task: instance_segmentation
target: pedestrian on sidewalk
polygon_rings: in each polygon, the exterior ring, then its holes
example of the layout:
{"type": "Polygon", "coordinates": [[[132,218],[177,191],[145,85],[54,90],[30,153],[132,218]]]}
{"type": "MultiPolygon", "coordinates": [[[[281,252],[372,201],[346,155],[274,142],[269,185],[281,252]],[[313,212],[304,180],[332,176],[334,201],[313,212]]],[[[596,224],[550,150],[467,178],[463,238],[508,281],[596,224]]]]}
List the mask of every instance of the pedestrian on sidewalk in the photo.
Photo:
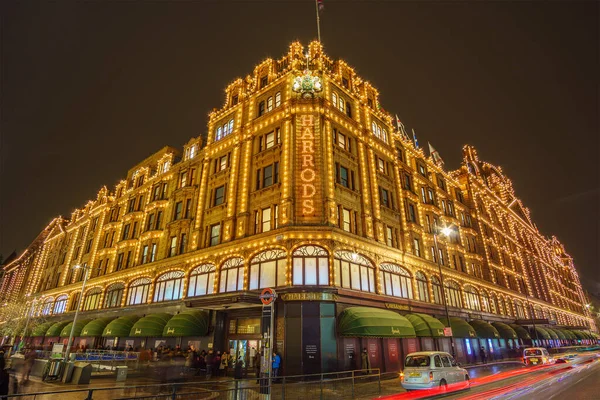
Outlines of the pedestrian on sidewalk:
{"type": "Polygon", "coordinates": [[[213,354],[213,350],[209,350],[207,355],[206,358],[206,376],[207,380],[212,378],[213,366],[214,358],[213,354]]]}
{"type": "Polygon", "coordinates": [[[237,361],[234,368],[234,379],[238,380],[243,378],[243,368],[244,364],[242,356],[240,356],[237,361]]]}
{"type": "Polygon", "coordinates": [[[484,346],[481,346],[480,351],[480,357],[483,364],[486,364],[487,362],[487,355],[484,346]]]}
{"type": "Polygon", "coordinates": [[[361,369],[366,371],[367,374],[370,374],[371,364],[367,349],[368,348],[364,348],[362,353],[361,356],[361,369]]]}
{"type": "Polygon", "coordinates": [[[254,369],[255,367],[256,379],[256,383],[258,384],[259,382],[261,366],[261,355],[260,351],[257,351],[255,354],[253,361],[254,369]]]}
{"type": "Polygon", "coordinates": [[[273,374],[272,379],[273,377],[273,382],[274,384],[277,380],[278,375],[279,377],[279,371],[281,364],[281,357],[275,352],[273,352],[272,366],[273,374]]]}

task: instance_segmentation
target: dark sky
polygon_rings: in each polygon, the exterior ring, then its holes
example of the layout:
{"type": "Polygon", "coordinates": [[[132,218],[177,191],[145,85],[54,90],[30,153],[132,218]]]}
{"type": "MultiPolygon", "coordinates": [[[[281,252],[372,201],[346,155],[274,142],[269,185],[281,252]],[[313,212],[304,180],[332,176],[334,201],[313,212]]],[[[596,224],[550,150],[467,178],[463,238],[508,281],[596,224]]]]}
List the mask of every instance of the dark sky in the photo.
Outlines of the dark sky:
{"type": "MultiPolygon", "coordinates": [[[[224,102],[223,88],[237,77],[246,75],[266,57],[280,58],[294,39],[306,43],[316,37],[314,1],[187,1],[175,2],[138,0],[130,2],[1,2],[1,99],[0,252],[6,256],[14,249],[22,250],[55,215],[68,215],[94,196],[103,183],[111,187],[135,164],[165,145],[180,147],[190,138],[205,132],[208,112],[224,102]]],[[[421,144],[431,141],[451,169],[460,165],[462,145],[469,143],[477,146],[481,158],[502,166],[544,235],[556,235],[574,258],[587,289],[600,293],[599,244],[599,6],[599,2],[519,2],[513,1],[459,2],[342,1],[326,0],[321,29],[325,50],[333,58],[343,58],[380,90],[384,108],[399,115],[408,127],[415,128],[421,144]]]]}

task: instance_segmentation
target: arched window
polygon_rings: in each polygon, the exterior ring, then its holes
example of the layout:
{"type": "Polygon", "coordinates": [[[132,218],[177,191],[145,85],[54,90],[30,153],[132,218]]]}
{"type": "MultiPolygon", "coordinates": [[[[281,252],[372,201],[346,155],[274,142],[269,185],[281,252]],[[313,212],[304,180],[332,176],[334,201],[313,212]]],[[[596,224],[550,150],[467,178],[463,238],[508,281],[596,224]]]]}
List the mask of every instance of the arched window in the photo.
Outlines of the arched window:
{"type": "Polygon", "coordinates": [[[268,287],[273,287],[284,286],[286,283],[286,270],[287,262],[286,257],[286,252],[278,249],[274,250],[269,250],[262,252],[254,257],[250,263],[250,276],[249,289],[251,290],[268,287]]]}
{"type": "Polygon", "coordinates": [[[481,310],[478,291],[473,287],[469,285],[467,285],[464,290],[465,294],[466,304],[466,308],[479,311],[481,310]]]}
{"type": "Polygon", "coordinates": [[[156,281],[153,302],[160,302],[176,300],[182,299],[183,294],[183,280],[185,275],[183,271],[170,271],[158,277],[156,281]]]}
{"type": "Polygon", "coordinates": [[[215,141],[217,141],[221,139],[223,135],[222,132],[222,127],[220,126],[216,128],[215,141]]]}
{"type": "Polygon", "coordinates": [[[57,298],[54,304],[53,314],[61,314],[65,312],[68,298],[67,295],[62,295],[58,297],[57,298]]]}
{"type": "Polygon", "coordinates": [[[515,306],[516,314],[517,319],[525,319],[526,317],[525,309],[524,308],[523,303],[519,300],[515,300],[514,302],[515,306]]]}
{"type": "Polygon", "coordinates": [[[490,312],[490,299],[488,294],[487,291],[486,291],[482,289],[481,292],[481,311],[486,312],[490,312]]]}
{"type": "Polygon", "coordinates": [[[79,304],[78,305],[81,296],[81,292],[77,292],[71,295],[71,299],[69,305],[69,311],[73,311],[76,310],[79,304]]]}
{"type": "Polygon", "coordinates": [[[507,297],[505,300],[506,314],[508,316],[514,316],[513,304],[512,303],[511,299],[507,297]]]}
{"type": "Polygon", "coordinates": [[[107,287],[106,292],[104,303],[104,308],[111,308],[120,307],[123,295],[124,289],[124,284],[120,282],[119,283],[115,283],[107,287]]]}
{"type": "Polygon", "coordinates": [[[127,305],[135,305],[147,303],[149,290],[151,285],[151,278],[139,278],[134,281],[130,284],[128,292],[127,305]]]}
{"type": "Polygon", "coordinates": [[[192,297],[213,294],[214,290],[214,282],[216,270],[215,266],[211,264],[204,264],[197,267],[191,272],[190,277],[187,297],[192,297]]]}
{"type": "Polygon", "coordinates": [[[329,255],[327,251],[320,247],[309,245],[297,248],[293,254],[293,285],[329,285],[329,255]]]}
{"type": "Polygon", "coordinates": [[[502,296],[498,296],[498,313],[501,315],[506,315],[506,308],[504,302],[504,300],[502,296]]]}
{"type": "Polygon", "coordinates": [[[268,97],[267,102],[267,112],[269,112],[273,110],[273,97],[271,96],[272,97],[268,97]]]}
{"type": "Polygon", "coordinates": [[[220,293],[229,292],[240,291],[244,289],[244,260],[241,258],[230,258],[224,262],[221,268],[220,277],[220,286],[219,291],[220,293]]]}
{"type": "Polygon", "coordinates": [[[98,309],[100,305],[100,298],[102,293],[102,289],[100,287],[96,287],[92,289],[85,295],[83,307],[83,311],[94,310],[98,309]]]}
{"type": "Polygon", "coordinates": [[[386,295],[411,299],[413,298],[412,283],[412,279],[409,272],[397,265],[389,263],[383,263],[379,266],[382,272],[382,286],[386,295]]]}
{"type": "Polygon", "coordinates": [[[339,109],[341,112],[345,112],[345,102],[344,100],[340,95],[339,100],[339,109]]]}
{"type": "Polygon", "coordinates": [[[439,278],[435,276],[432,276],[431,279],[432,288],[433,296],[433,302],[437,304],[442,304],[442,301],[441,286],[439,278]]]}
{"type": "Polygon", "coordinates": [[[281,92],[277,92],[275,96],[275,107],[279,107],[281,104],[281,92]]]}
{"type": "Polygon", "coordinates": [[[430,302],[427,280],[426,276],[421,272],[420,271],[415,274],[415,275],[417,287],[417,292],[419,300],[426,302],[430,302]]]}
{"type": "Polygon", "coordinates": [[[375,292],[375,278],[374,280],[375,271],[371,262],[359,254],[346,251],[336,251],[334,255],[335,281],[336,285],[341,287],[368,292],[375,292]]]}
{"type": "Polygon", "coordinates": [[[534,318],[540,319],[545,318],[543,314],[543,312],[540,306],[539,305],[535,305],[537,306],[534,306],[534,318]]]}
{"type": "Polygon", "coordinates": [[[462,308],[462,304],[460,291],[460,287],[456,282],[452,281],[448,281],[444,283],[444,287],[446,296],[446,301],[448,306],[459,308],[462,308]]]}
{"type": "Polygon", "coordinates": [[[334,92],[332,92],[332,103],[334,107],[337,107],[338,102],[337,99],[338,98],[336,93],[334,92]]]}
{"type": "Polygon", "coordinates": [[[53,309],[54,299],[53,297],[49,297],[51,298],[47,298],[43,303],[41,310],[41,315],[49,315],[53,309]]]}

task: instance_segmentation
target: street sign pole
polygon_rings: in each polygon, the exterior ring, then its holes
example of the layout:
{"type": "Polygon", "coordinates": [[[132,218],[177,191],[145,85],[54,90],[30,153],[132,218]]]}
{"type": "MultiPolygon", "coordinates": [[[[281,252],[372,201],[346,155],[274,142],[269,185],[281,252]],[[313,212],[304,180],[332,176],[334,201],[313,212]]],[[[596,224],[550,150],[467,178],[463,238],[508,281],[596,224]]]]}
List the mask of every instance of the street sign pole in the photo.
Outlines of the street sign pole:
{"type": "Polygon", "coordinates": [[[268,347],[264,352],[264,361],[267,367],[268,391],[266,398],[267,400],[271,400],[272,380],[273,376],[272,359],[274,340],[273,342],[274,330],[274,310],[275,300],[277,297],[276,291],[270,288],[265,288],[262,292],[259,297],[263,305],[263,316],[268,313],[269,315],[269,327],[267,331],[267,335],[268,347]]]}

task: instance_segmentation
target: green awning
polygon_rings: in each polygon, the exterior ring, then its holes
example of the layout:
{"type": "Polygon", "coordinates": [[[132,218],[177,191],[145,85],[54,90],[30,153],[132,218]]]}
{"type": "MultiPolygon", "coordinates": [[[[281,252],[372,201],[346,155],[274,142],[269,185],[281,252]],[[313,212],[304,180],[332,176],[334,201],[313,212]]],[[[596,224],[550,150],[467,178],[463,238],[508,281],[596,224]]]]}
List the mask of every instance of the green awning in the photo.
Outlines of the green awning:
{"type": "Polygon", "coordinates": [[[81,332],[80,337],[98,337],[102,336],[104,329],[111,321],[115,319],[115,317],[104,317],[93,320],[84,326],[81,332]]]}
{"type": "Polygon", "coordinates": [[[490,324],[484,321],[480,320],[472,320],[468,322],[475,330],[478,338],[483,338],[485,339],[490,338],[488,339],[500,338],[500,334],[496,328],[490,324]]]}
{"type": "Polygon", "coordinates": [[[414,328],[417,337],[444,337],[444,325],[437,319],[431,316],[425,314],[416,313],[404,315],[410,321],[414,328]]]}
{"type": "Polygon", "coordinates": [[[550,336],[550,339],[555,340],[559,339],[558,335],[552,329],[547,327],[543,327],[543,329],[547,331],[550,336]]]}
{"type": "Polygon", "coordinates": [[[566,337],[559,329],[553,328],[545,328],[550,334],[554,333],[557,337],[558,339],[562,340],[566,339],[566,337]]]}
{"type": "Polygon", "coordinates": [[[530,340],[531,336],[527,330],[521,326],[516,324],[509,324],[510,327],[513,328],[518,337],[523,340],[530,340]]]}
{"type": "Polygon", "coordinates": [[[34,327],[31,331],[31,336],[34,337],[38,337],[45,336],[47,330],[56,322],[52,321],[48,321],[40,324],[34,327]]]}
{"type": "Polygon", "coordinates": [[[141,318],[138,316],[130,315],[128,316],[123,316],[116,319],[107,324],[102,333],[102,337],[129,337],[130,332],[133,325],[141,318]]]}
{"type": "Polygon", "coordinates": [[[537,326],[536,325],[535,330],[536,332],[537,330],[537,337],[535,332],[532,332],[531,336],[533,340],[534,339],[538,339],[543,340],[541,339],[550,340],[551,336],[547,330],[541,327],[537,326]]]}
{"type": "Polygon", "coordinates": [[[62,322],[57,322],[52,325],[47,331],[45,335],[47,337],[56,337],[60,336],[61,331],[64,327],[70,323],[70,321],[60,321],[62,322]]]}
{"type": "Polygon", "coordinates": [[[592,335],[593,339],[599,339],[600,337],[600,335],[596,334],[598,333],[593,332],[589,333],[592,335]]]}
{"type": "Polygon", "coordinates": [[[163,332],[164,328],[167,323],[173,316],[173,315],[166,313],[157,313],[153,314],[150,314],[140,319],[135,323],[131,329],[129,336],[132,337],[163,337],[163,332]]]}
{"type": "MultiPolygon", "coordinates": [[[[477,334],[473,327],[464,320],[460,318],[456,317],[450,317],[450,325],[452,329],[453,337],[458,338],[476,338],[477,334]]],[[[447,320],[444,316],[444,318],[440,318],[440,322],[446,326],[447,326],[447,320]]]]}
{"type": "MultiPolygon", "coordinates": [[[[78,320],[75,325],[75,329],[73,329],[73,337],[79,337],[83,328],[90,322],[93,320],[89,319],[85,319],[83,320],[78,320]]],[[[60,337],[69,337],[71,332],[71,329],[73,325],[73,323],[72,322],[63,327],[63,328],[60,333],[60,337]]]]}
{"type": "Polygon", "coordinates": [[[561,327],[561,331],[565,336],[568,340],[576,340],[577,338],[574,333],[567,329],[562,329],[561,327]]]}
{"type": "Polygon", "coordinates": [[[577,330],[575,330],[571,329],[570,332],[575,335],[576,339],[585,339],[585,337],[581,331],[577,330]]]}
{"type": "Polygon", "coordinates": [[[499,333],[501,338],[508,339],[516,339],[519,337],[518,336],[514,329],[508,325],[504,323],[500,322],[492,322],[491,325],[495,328],[496,328],[499,333]]]}
{"type": "Polygon", "coordinates": [[[405,337],[416,337],[415,330],[409,320],[403,316],[397,313],[392,311],[368,307],[351,307],[344,310],[339,317],[339,331],[342,336],[355,337],[394,337],[398,338],[405,337]]]}
{"type": "Polygon", "coordinates": [[[174,316],[168,321],[163,330],[163,337],[201,336],[205,336],[208,331],[209,317],[207,312],[200,310],[186,310],[174,316]]]}
{"type": "Polygon", "coordinates": [[[588,332],[581,330],[583,331],[579,331],[584,335],[585,339],[591,339],[593,338],[588,332]]]}

